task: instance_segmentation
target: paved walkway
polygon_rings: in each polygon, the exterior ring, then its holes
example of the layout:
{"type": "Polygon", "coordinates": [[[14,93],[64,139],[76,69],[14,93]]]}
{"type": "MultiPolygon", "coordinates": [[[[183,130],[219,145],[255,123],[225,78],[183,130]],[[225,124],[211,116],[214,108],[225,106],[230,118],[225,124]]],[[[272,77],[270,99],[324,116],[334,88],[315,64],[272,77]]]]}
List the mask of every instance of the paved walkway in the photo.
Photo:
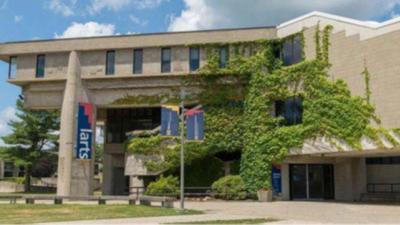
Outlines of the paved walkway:
{"type": "Polygon", "coordinates": [[[389,223],[400,224],[400,205],[389,205],[349,203],[325,202],[276,202],[270,203],[248,202],[233,202],[213,201],[211,202],[187,202],[186,206],[191,209],[202,210],[206,214],[200,215],[144,218],[104,220],[55,223],[52,224],[151,224],[178,222],[183,222],[209,220],[224,220],[254,218],[271,218],[278,219],[281,221],[267,224],[310,224],[333,223],[348,223],[346,224],[365,223],[378,224],[389,223]]]}

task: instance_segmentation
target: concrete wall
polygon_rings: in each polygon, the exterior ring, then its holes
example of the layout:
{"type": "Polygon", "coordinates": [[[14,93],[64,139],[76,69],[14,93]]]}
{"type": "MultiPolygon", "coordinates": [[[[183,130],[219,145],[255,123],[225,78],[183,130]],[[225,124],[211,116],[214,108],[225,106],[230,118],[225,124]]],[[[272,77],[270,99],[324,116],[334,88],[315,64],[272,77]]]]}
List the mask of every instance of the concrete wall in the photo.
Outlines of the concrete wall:
{"type": "MultiPolygon", "coordinates": [[[[331,45],[329,55],[332,66],[329,73],[332,80],[342,79],[348,84],[353,95],[365,97],[366,90],[364,78],[361,74],[366,66],[371,74],[370,87],[372,93],[371,98],[371,102],[376,108],[376,112],[382,121],[382,125],[386,128],[396,128],[400,127],[400,121],[397,114],[400,110],[400,104],[396,97],[400,95],[400,77],[398,73],[400,70],[400,45],[396,44],[400,38],[400,31],[395,31],[387,33],[367,39],[360,40],[360,36],[356,34],[350,36],[344,31],[339,31],[331,35],[331,45]]],[[[305,51],[307,59],[315,59],[315,26],[305,30],[306,43],[306,47],[305,51]]]]}

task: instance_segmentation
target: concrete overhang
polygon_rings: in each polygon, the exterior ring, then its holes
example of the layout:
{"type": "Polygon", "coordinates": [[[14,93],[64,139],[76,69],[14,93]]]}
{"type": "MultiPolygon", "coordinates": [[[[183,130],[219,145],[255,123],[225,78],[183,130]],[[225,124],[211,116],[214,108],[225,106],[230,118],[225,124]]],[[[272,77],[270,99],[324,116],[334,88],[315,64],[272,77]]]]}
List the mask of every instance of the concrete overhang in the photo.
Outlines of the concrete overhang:
{"type": "Polygon", "coordinates": [[[87,51],[113,49],[140,48],[189,45],[194,44],[231,42],[246,41],[253,41],[259,39],[273,39],[277,37],[277,32],[275,27],[256,27],[252,28],[225,29],[213,30],[177,32],[154,33],[144,34],[126,35],[76,38],[41,40],[14,42],[4,43],[0,44],[0,60],[7,61],[9,56],[24,54],[36,54],[47,53],[68,52],[73,50],[80,51],[87,51]]]}

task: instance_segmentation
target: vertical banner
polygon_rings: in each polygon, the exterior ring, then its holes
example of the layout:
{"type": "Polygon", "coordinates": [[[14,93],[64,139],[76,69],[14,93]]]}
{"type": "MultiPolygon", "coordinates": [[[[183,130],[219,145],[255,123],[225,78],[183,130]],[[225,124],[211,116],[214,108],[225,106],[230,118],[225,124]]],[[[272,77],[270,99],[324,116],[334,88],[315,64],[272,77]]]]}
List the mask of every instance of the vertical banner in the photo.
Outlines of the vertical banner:
{"type": "Polygon", "coordinates": [[[190,140],[199,141],[204,139],[204,112],[201,110],[191,109],[193,110],[189,110],[186,112],[187,120],[186,118],[187,134],[187,140],[190,140]]]}
{"type": "Polygon", "coordinates": [[[93,124],[94,120],[93,109],[93,105],[90,103],[79,103],[78,110],[77,132],[76,153],[76,158],[79,159],[91,159],[93,150],[92,152],[93,144],[92,146],[93,134],[93,124]]]}
{"type": "Polygon", "coordinates": [[[282,191],[281,178],[281,165],[274,164],[272,167],[272,183],[273,189],[275,194],[279,195],[282,191]]]}
{"type": "Polygon", "coordinates": [[[164,136],[178,136],[179,134],[179,106],[162,106],[161,117],[161,135],[164,136]]]}

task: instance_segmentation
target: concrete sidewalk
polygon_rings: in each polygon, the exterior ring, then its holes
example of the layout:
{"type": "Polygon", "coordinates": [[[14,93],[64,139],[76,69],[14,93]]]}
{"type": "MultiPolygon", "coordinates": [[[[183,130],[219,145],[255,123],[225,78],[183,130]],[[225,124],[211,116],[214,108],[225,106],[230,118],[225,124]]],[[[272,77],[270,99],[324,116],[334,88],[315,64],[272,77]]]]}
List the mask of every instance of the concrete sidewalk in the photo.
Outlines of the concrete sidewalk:
{"type": "Polygon", "coordinates": [[[361,224],[386,224],[390,223],[395,224],[400,224],[400,205],[380,204],[324,202],[305,202],[285,201],[269,203],[249,202],[237,202],[211,201],[209,202],[187,202],[187,208],[203,211],[206,214],[200,215],[177,216],[167,217],[156,217],[142,218],[83,221],[56,223],[47,223],[47,225],[52,224],[56,225],[67,224],[151,224],[213,220],[228,220],[258,218],[269,218],[278,219],[278,222],[267,223],[270,224],[361,224]]]}

